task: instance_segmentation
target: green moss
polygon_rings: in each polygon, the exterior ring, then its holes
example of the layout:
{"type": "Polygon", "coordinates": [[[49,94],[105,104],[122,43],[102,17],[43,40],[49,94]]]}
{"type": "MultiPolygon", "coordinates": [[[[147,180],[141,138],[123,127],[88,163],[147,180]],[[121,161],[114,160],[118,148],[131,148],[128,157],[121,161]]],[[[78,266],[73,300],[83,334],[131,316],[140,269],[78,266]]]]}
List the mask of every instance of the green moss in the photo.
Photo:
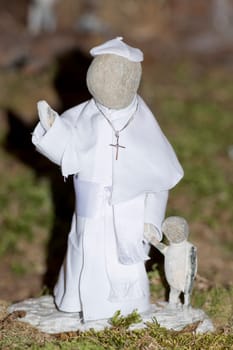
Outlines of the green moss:
{"type": "Polygon", "coordinates": [[[115,327],[122,327],[129,328],[129,326],[136,323],[140,323],[142,320],[140,316],[137,311],[138,310],[135,310],[131,313],[125,317],[122,316],[120,310],[118,310],[109,321],[112,326],[115,327]]]}
{"type": "Polygon", "coordinates": [[[188,349],[193,350],[206,350],[210,349],[215,350],[222,350],[233,349],[233,335],[220,332],[212,334],[196,335],[189,332],[180,332],[168,331],[157,326],[158,325],[150,324],[146,330],[136,331],[127,331],[117,328],[112,329],[99,332],[91,331],[68,338],[65,340],[56,340],[56,339],[45,342],[42,344],[36,344],[35,339],[19,337],[8,337],[7,341],[0,340],[0,345],[2,349],[31,349],[35,350],[39,349],[52,350],[60,349],[65,350],[71,349],[100,350],[110,350],[119,349],[126,350],[149,349],[184,350],[188,349]]]}
{"type": "Polygon", "coordinates": [[[125,350],[163,349],[170,350],[228,350],[233,349],[233,287],[226,288],[220,287],[216,287],[205,291],[194,290],[192,303],[194,307],[200,307],[206,311],[212,319],[216,327],[215,333],[195,334],[194,332],[197,326],[196,324],[188,326],[182,331],[171,331],[159,326],[158,322],[147,323],[147,328],[132,331],[128,329],[128,325],[139,321],[139,315],[135,312],[127,317],[122,317],[118,311],[112,318],[114,326],[101,331],[90,330],[85,332],[69,332],[47,337],[42,334],[39,335],[32,330],[27,330],[26,334],[23,333],[22,328],[16,329],[15,327],[3,332],[0,338],[0,348],[5,349],[28,349],[37,350],[41,349],[50,350],[55,350],[59,349],[64,350],[125,350]]]}

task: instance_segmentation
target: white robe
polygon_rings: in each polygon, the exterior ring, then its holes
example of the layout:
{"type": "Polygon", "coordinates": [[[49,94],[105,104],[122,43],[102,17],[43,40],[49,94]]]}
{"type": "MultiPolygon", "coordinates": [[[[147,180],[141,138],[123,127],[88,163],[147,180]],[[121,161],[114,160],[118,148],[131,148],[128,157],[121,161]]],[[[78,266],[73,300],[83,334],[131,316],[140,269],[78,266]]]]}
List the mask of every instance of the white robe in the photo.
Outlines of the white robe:
{"type": "Polygon", "coordinates": [[[134,119],[120,135],[120,144],[127,148],[119,150],[119,159],[115,159],[115,148],[109,145],[115,143],[115,135],[110,126],[98,110],[93,99],[71,109],[55,119],[53,126],[46,132],[39,123],[34,131],[32,140],[39,151],[61,167],[64,177],[73,174],[76,197],[76,206],[69,235],[67,253],[54,292],[56,305],[60,310],[70,312],[82,312],[84,320],[91,320],[111,317],[117,309],[126,314],[138,309],[141,313],[149,308],[149,285],[143,261],[148,258],[143,240],[143,228],[145,222],[154,224],[160,233],[162,221],[164,217],[169,189],[175,185],[183,175],[182,169],[170,145],[160,129],[153,116],[140,97],[136,96],[130,106],[121,110],[110,110],[100,105],[99,107],[111,121],[116,129],[121,129],[135,111],[134,119]]]}

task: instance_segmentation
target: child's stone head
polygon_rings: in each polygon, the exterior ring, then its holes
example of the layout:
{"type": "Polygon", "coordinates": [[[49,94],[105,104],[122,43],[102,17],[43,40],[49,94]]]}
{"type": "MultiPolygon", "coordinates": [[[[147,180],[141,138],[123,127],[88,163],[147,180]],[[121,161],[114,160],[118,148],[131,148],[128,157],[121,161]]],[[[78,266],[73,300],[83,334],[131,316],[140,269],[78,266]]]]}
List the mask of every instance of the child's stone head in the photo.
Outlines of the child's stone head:
{"type": "Polygon", "coordinates": [[[189,233],[189,229],[187,221],[184,218],[176,216],[172,216],[165,219],[162,225],[162,230],[164,234],[171,243],[180,243],[183,241],[187,240],[189,233]]]}

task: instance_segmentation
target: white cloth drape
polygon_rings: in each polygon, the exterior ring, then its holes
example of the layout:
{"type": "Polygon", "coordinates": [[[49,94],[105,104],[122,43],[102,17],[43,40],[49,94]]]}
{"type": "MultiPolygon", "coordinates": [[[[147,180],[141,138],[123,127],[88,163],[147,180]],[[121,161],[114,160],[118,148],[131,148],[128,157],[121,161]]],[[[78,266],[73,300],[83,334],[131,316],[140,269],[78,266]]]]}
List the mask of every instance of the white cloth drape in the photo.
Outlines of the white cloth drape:
{"type": "Polygon", "coordinates": [[[32,140],[38,150],[52,161],[60,166],[63,176],[74,175],[74,184],[76,195],[76,206],[68,242],[67,254],[55,290],[55,301],[59,309],[66,311],[82,311],[85,319],[93,319],[109,317],[119,308],[125,314],[136,308],[140,311],[145,311],[149,306],[149,291],[144,262],[148,257],[144,248],[143,237],[144,222],[153,223],[159,231],[157,239],[161,240],[161,224],[164,217],[169,189],[179,181],[183,174],[182,169],[171,146],[161,131],[151,112],[139,96],[135,96],[134,100],[127,108],[120,110],[110,110],[100,105],[98,105],[119,131],[135,111],[134,120],[120,134],[120,143],[127,148],[119,149],[119,158],[115,161],[115,149],[109,145],[115,143],[115,135],[110,126],[98,110],[93,99],[67,111],[60,117],[56,117],[52,127],[46,132],[40,123],[35,128],[32,140]]]}

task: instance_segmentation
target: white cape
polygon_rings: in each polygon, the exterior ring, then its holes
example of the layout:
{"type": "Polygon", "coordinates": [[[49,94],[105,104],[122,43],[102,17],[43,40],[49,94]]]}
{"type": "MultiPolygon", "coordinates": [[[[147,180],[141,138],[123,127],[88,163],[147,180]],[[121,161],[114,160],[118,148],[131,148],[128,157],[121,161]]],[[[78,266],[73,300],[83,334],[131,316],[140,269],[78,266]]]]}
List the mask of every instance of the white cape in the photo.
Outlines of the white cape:
{"type": "MultiPolygon", "coordinates": [[[[109,110],[100,105],[102,109],[107,115],[111,113],[109,119],[114,120],[131,114],[133,109],[137,110],[132,121],[129,125],[120,135],[120,144],[123,144],[127,149],[120,151],[119,159],[113,163],[113,177],[111,202],[114,204],[133,198],[142,193],[146,193],[157,192],[171,189],[183,177],[183,170],[170,144],[160,128],[154,116],[144,102],[141,97],[137,96],[129,107],[121,110],[109,110]]],[[[94,162],[95,153],[94,150],[98,141],[99,133],[98,125],[103,117],[99,112],[96,107],[94,99],[84,103],[67,111],[62,115],[64,122],[67,122],[67,135],[64,135],[64,140],[60,140],[62,144],[66,140],[66,147],[63,154],[61,166],[62,174],[66,176],[78,173],[82,176],[82,170],[85,169],[85,179],[87,175],[93,182],[92,176],[91,166],[94,162]],[[69,129],[69,122],[75,127],[69,129]]],[[[43,142],[36,147],[43,152],[43,142]]],[[[56,142],[53,147],[60,147],[56,142]]],[[[55,158],[50,159],[56,162],[55,158]]],[[[34,137],[34,143],[37,143],[34,137]]]]}

